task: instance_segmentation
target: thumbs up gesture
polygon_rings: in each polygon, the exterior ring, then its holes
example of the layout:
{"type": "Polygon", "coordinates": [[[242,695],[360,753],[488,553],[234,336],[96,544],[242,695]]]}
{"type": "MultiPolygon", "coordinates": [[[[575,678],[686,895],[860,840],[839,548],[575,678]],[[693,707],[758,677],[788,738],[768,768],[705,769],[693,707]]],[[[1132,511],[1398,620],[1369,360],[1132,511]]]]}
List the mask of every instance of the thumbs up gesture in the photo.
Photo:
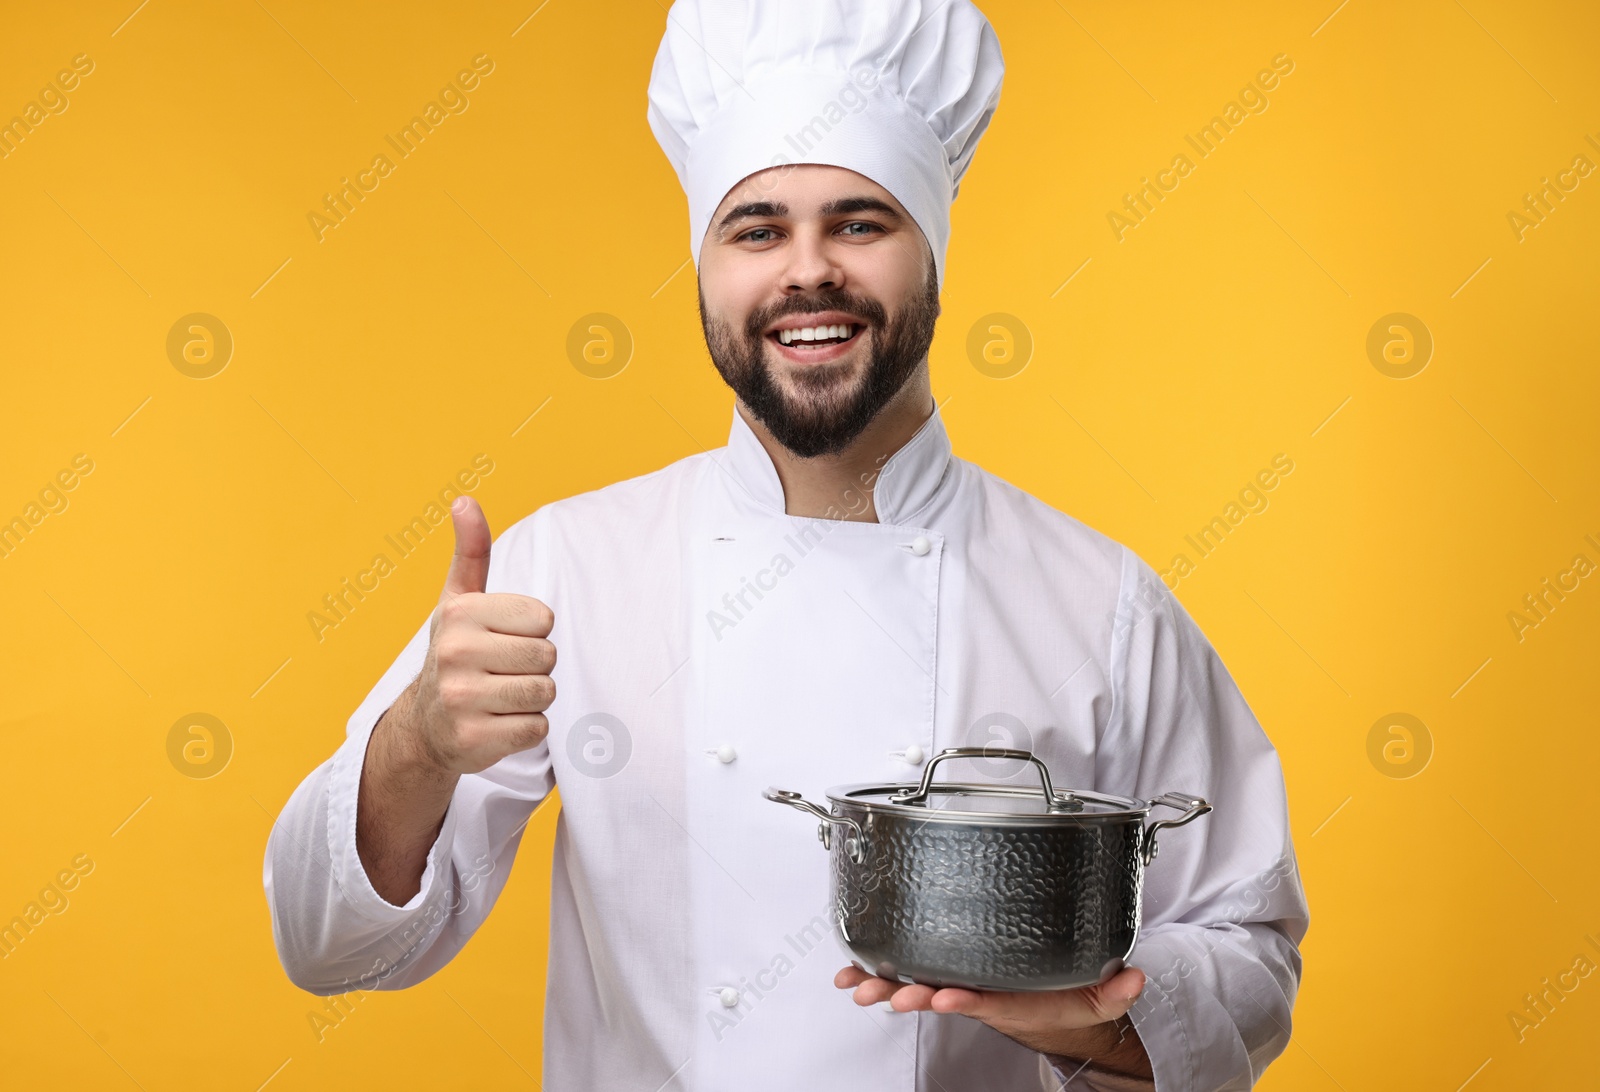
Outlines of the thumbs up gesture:
{"type": "Polygon", "coordinates": [[[441,770],[458,775],[480,772],[510,754],[536,746],[548,734],[546,711],[556,696],[550,673],[557,653],[548,637],[553,625],[553,612],[540,600],[517,593],[486,593],[491,543],[490,529],[477,501],[461,495],[450,508],[457,546],[431,626],[429,650],[413,689],[405,725],[423,755],[441,770]]]}

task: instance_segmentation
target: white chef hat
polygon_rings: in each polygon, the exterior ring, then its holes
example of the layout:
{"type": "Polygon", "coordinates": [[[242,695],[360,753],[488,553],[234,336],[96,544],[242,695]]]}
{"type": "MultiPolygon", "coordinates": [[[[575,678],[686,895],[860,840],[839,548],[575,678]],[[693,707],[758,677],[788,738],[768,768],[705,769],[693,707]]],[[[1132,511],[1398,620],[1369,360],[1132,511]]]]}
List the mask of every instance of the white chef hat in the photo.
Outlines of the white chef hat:
{"type": "Polygon", "coordinates": [[[740,180],[768,168],[797,162],[845,167],[872,180],[894,195],[926,235],[942,285],[951,201],[998,103],[1004,67],[998,41],[985,16],[968,0],[676,0],[671,8],[648,88],[648,121],[689,198],[690,246],[698,269],[701,246],[715,209],[740,180]]]}

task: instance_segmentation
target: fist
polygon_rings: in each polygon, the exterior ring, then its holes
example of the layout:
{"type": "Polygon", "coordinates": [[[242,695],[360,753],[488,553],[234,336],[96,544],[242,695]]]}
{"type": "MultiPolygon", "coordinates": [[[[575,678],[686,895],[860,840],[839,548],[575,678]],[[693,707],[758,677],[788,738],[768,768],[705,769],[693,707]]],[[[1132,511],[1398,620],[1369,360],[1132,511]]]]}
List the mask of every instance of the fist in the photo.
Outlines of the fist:
{"type": "Polygon", "coordinates": [[[485,516],[475,500],[463,495],[450,508],[457,546],[431,626],[429,646],[423,668],[413,685],[405,727],[424,757],[442,770],[459,775],[479,772],[511,754],[537,746],[549,733],[545,711],[556,697],[550,674],[557,652],[549,639],[554,613],[540,600],[518,594],[485,592],[492,539],[485,516]]]}

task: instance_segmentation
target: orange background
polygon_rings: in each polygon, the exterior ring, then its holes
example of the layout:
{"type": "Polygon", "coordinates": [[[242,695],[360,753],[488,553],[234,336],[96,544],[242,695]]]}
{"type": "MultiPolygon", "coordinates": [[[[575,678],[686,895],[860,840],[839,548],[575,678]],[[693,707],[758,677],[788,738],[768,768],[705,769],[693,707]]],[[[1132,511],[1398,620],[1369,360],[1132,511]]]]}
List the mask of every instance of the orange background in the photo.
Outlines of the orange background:
{"type": "MultiPolygon", "coordinates": [[[[522,1086],[539,1074],[553,801],[536,816],[502,902],[459,959],[414,990],[358,996],[337,1013],[286,980],[273,950],[260,873],[268,828],[297,782],[339,744],[347,717],[434,605],[452,545],[441,527],[321,639],[307,619],[480,454],[494,463],[473,487],[497,532],[538,506],[725,443],[732,405],[701,344],[683,198],[645,123],[645,84],[666,14],[644,0],[504,6],[123,3],[13,6],[0,39],[0,120],[21,115],[77,56],[93,69],[0,162],[5,394],[0,401],[0,519],[39,517],[0,557],[4,762],[0,924],[25,913],[58,878],[68,896],[0,960],[8,1082],[80,1088],[522,1086]],[[477,56],[494,65],[455,113],[319,240],[307,219],[477,56]],[[632,346],[609,379],[580,372],[567,347],[576,319],[605,314],[632,346]],[[224,368],[198,380],[174,365],[168,333],[196,313],[233,341],[224,368]]],[[[1530,1030],[1510,1018],[1582,955],[1600,965],[1600,882],[1592,865],[1600,582],[1573,562],[1600,563],[1594,306],[1600,175],[1573,181],[1534,228],[1507,218],[1581,155],[1600,165],[1600,23],[1589,5],[1431,2],[1189,5],[986,2],[1009,63],[1001,107],[958,198],[932,376],[957,452],[1131,546],[1160,570],[1189,555],[1177,593],[1214,643],[1281,753],[1312,918],[1293,1040],[1262,1089],[1571,1088],[1593,1080],[1600,978],[1579,976],[1530,1030]],[[1120,241],[1107,218],[1280,53],[1293,70],[1120,241]],[[1294,466],[1216,548],[1202,559],[1187,543],[1281,454],[1294,466]],[[1534,626],[1509,618],[1549,578],[1575,584],[1534,626]]],[[[183,324],[195,371],[225,363],[183,324]]]]}

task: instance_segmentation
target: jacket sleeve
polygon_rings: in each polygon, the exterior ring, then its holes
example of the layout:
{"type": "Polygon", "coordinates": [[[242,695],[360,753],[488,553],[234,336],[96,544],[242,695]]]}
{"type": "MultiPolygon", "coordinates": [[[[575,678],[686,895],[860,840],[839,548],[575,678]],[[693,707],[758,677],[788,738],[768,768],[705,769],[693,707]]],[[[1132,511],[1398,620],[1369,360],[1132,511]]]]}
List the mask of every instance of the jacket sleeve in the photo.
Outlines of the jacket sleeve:
{"type": "MultiPolygon", "coordinates": [[[[1152,568],[1128,550],[1115,613],[1110,657],[1113,704],[1098,752],[1096,782],[1101,790],[1148,800],[1173,791],[1204,797],[1214,809],[1183,826],[1157,834],[1158,854],[1145,871],[1142,927],[1129,963],[1145,971],[1147,982],[1130,1015],[1152,1062],[1157,1092],[1227,1092],[1250,1089],[1290,1041],[1291,1013],[1301,975],[1300,942],[1308,930],[1309,914],[1292,844],[1283,773],[1276,751],[1211,644],[1152,568]]],[[[1174,818],[1180,813],[1158,805],[1149,819],[1174,818]]]]}
{"type": "MultiPolygon", "coordinates": [[[[503,889],[528,818],[555,786],[547,743],[509,756],[481,773],[460,777],[438,835],[428,854],[418,893],[402,907],[387,902],[372,886],[355,847],[357,798],[367,745],[376,722],[421,670],[429,644],[430,615],[349,719],[346,738],[330,758],[310,773],[291,794],[267,840],[263,878],[277,952],[290,980],[303,989],[322,996],[362,989],[401,989],[425,979],[453,959],[484,920],[503,889]]],[[[491,554],[487,590],[526,592],[524,587],[507,587],[507,559],[522,539],[520,524],[496,541],[491,554]]]]}

